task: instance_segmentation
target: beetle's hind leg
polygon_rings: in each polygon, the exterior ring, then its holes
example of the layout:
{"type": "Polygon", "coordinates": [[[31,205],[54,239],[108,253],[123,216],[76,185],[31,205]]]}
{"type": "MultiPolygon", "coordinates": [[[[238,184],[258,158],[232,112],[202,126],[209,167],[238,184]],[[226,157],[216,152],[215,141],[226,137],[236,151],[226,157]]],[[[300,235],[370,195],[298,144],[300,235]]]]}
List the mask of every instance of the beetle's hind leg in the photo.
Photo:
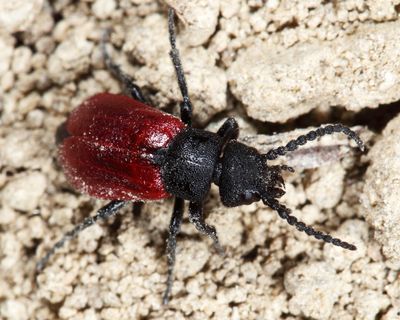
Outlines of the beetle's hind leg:
{"type": "Polygon", "coordinates": [[[183,216],[184,206],[184,200],[181,198],[176,198],[172,215],[169,228],[169,234],[167,242],[167,251],[168,267],[167,286],[164,293],[163,298],[163,304],[168,304],[170,295],[172,288],[174,277],[174,269],[176,258],[176,249],[177,243],[176,238],[180,230],[181,225],[183,216]]]}
{"type": "Polygon", "coordinates": [[[129,75],[122,71],[120,66],[113,61],[106,47],[109,39],[110,29],[106,29],[103,34],[101,44],[101,48],[103,59],[107,67],[118,80],[123,83],[123,84],[133,98],[143,103],[147,103],[141,91],[140,87],[135,84],[133,80],[129,75]]]}
{"type": "Polygon", "coordinates": [[[40,273],[46,266],[49,260],[55,253],[58,249],[62,247],[68,241],[77,237],[80,232],[93,225],[100,220],[104,220],[116,214],[126,203],[125,201],[116,200],[112,201],[98,210],[96,214],[92,217],[88,217],[83,220],[83,222],[76,226],[71,230],[66,233],[46,254],[42,259],[40,259],[36,265],[36,273],[40,273]]]}
{"type": "Polygon", "coordinates": [[[175,17],[175,13],[173,9],[169,7],[168,16],[169,38],[171,47],[170,56],[172,60],[174,66],[178,81],[178,83],[183,99],[182,103],[180,105],[181,120],[189,126],[191,126],[192,118],[192,111],[193,107],[189,97],[187,86],[181,61],[179,52],[176,46],[176,35],[174,19],[175,17]]]}
{"type": "Polygon", "coordinates": [[[207,224],[205,221],[203,213],[203,205],[200,203],[190,202],[189,209],[189,220],[196,228],[199,232],[210,237],[213,241],[214,246],[217,251],[219,255],[224,256],[224,250],[220,244],[215,227],[207,224]]]}

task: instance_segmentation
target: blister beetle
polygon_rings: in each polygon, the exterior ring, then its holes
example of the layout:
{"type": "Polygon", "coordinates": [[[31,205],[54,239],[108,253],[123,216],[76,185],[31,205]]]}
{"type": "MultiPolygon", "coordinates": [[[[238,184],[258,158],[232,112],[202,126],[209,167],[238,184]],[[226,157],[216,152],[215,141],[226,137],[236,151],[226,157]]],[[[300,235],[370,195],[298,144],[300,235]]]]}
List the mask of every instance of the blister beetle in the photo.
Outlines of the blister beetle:
{"type": "Polygon", "coordinates": [[[216,133],[192,127],[192,107],[178,50],[176,46],[176,38],[173,9],[169,9],[168,18],[169,36],[171,48],[170,55],[174,66],[183,100],[180,106],[180,119],[149,106],[139,88],[110,58],[103,40],[102,51],[106,65],[130,92],[131,97],[106,93],[97,94],[84,102],[71,113],[66,125],[68,135],[60,145],[59,158],[68,180],[75,188],[96,198],[112,200],[92,217],[87,218],[57,242],[37,264],[37,270],[41,271],[55,251],[67,241],[75,237],[83,230],[100,220],[113,216],[129,201],[139,201],[158,200],[174,196],[175,202],[170,225],[167,246],[168,270],[167,286],[162,301],[167,304],[172,286],[176,251],[176,238],[182,222],[185,201],[189,201],[189,219],[199,232],[210,237],[219,253],[223,253],[215,228],[204,221],[203,204],[213,182],[218,186],[223,206],[232,207],[249,204],[260,200],[278,213],[280,217],[308,235],[348,250],[355,250],[356,246],[315,230],[291,215],[291,211],[277,200],[284,194],[284,182],[281,174],[282,170],[294,171],[290,167],[282,165],[269,165],[268,161],[274,160],[321,136],[341,132],[355,141],[360,149],[364,151],[364,144],[355,132],[340,124],[328,125],[302,135],[283,146],[271,150],[265,154],[261,154],[255,149],[237,141],[240,129],[234,118],[228,118],[216,133]]]}

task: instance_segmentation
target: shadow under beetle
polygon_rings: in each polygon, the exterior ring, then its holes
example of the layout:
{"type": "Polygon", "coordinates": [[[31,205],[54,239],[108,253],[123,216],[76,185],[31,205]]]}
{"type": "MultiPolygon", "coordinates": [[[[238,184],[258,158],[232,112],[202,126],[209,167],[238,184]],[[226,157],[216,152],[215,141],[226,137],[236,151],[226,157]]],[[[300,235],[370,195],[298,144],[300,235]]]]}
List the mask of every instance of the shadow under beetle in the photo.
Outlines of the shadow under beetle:
{"type": "Polygon", "coordinates": [[[237,122],[229,117],[215,133],[191,127],[192,107],[178,50],[176,46],[176,38],[173,9],[169,9],[168,17],[169,37],[171,48],[170,54],[176,73],[183,100],[180,105],[180,119],[147,105],[139,87],[111,59],[105,47],[106,38],[102,43],[102,51],[106,65],[123,84],[130,93],[131,97],[106,93],[100,93],[88,99],[71,113],[66,126],[69,135],[62,142],[59,152],[59,158],[69,182],[79,190],[97,198],[113,200],[98,211],[95,216],[89,217],[63,236],[36,265],[39,273],[46,265],[50,257],[67,241],[75,237],[83,230],[101,220],[114,215],[129,201],[159,200],[175,195],[175,202],[170,223],[167,245],[168,271],[167,285],[163,298],[163,304],[168,303],[173,281],[173,274],[176,252],[176,238],[181,226],[185,200],[189,201],[189,219],[199,232],[210,237],[219,253],[223,254],[215,228],[204,221],[203,203],[213,182],[218,186],[223,206],[232,207],[253,203],[260,200],[278,213],[280,217],[308,235],[348,250],[356,250],[356,246],[313,229],[291,215],[291,211],[277,200],[285,193],[281,170],[294,172],[292,168],[284,165],[269,165],[268,161],[276,159],[321,136],[341,132],[355,141],[360,149],[364,150],[363,143],[356,133],[341,124],[328,125],[314,130],[264,154],[260,154],[257,150],[237,141],[239,130],[237,122]]]}

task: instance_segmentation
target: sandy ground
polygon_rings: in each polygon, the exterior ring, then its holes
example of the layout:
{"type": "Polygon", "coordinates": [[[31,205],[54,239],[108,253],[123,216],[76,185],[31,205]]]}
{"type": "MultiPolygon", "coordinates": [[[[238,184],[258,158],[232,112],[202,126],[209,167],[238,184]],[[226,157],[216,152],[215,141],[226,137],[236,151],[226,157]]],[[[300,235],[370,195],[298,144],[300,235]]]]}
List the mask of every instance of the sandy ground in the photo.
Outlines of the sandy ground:
{"type": "Polygon", "coordinates": [[[400,119],[398,115],[400,95],[400,26],[398,1],[350,0],[346,1],[212,0],[181,1],[123,0],[69,1],[15,0],[0,2],[0,200],[0,319],[374,319],[400,319],[400,187],[400,119]],[[199,235],[186,219],[179,237],[176,276],[170,303],[163,307],[161,299],[166,279],[165,243],[173,200],[145,203],[140,214],[133,214],[129,205],[114,219],[92,227],[57,252],[35,283],[35,264],[63,234],[106,203],[81,194],[69,185],[57,161],[56,130],[73,108],[97,92],[121,92],[122,88],[106,69],[102,60],[99,43],[104,29],[112,28],[109,48],[114,58],[139,84],[152,105],[176,114],[180,95],[168,53],[169,49],[166,14],[168,5],[175,7],[180,19],[178,41],[195,111],[195,125],[215,131],[226,116],[236,116],[241,126],[241,139],[265,152],[320,124],[341,122],[355,129],[367,143],[368,151],[361,154],[348,139],[337,135],[312,143],[282,161],[296,168],[295,174],[285,174],[286,194],[281,200],[304,222],[358,246],[358,251],[347,251],[308,237],[280,219],[277,214],[259,203],[230,209],[221,206],[217,188],[213,187],[206,203],[207,221],[216,226],[226,257],[218,257],[209,240],[199,235]]]}

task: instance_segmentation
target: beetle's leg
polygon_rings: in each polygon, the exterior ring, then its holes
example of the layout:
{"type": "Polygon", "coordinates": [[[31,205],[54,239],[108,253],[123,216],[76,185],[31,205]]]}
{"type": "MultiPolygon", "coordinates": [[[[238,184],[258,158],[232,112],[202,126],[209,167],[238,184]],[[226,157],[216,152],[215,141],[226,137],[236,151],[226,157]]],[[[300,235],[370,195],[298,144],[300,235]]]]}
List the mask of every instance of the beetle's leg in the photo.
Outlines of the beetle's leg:
{"type": "Polygon", "coordinates": [[[192,104],[189,97],[187,86],[180,57],[179,52],[176,46],[176,36],[175,25],[174,21],[175,13],[173,9],[169,7],[168,16],[169,38],[171,47],[170,56],[172,60],[174,66],[178,81],[179,86],[183,99],[182,103],[180,105],[181,120],[189,126],[191,126],[192,116],[192,104]]]}
{"type": "Polygon", "coordinates": [[[263,202],[271,208],[276,211],[277,211],[280,217],[285,220],[291,225],[296,227],[298,231],[305,232],[308,236],[312,236],[319,240],[338,246],[345,249],[353,251],[357,249],[355,245],[348,243],[337,238],[334,238],[328,234],[323,233],[319,231],[317,231],[311,227],[300,221],[295,217],[291,215],[291,210],[285,206],[281,204],[278,200],[265,197],[263,197],[263,202]]]}
{"type": "Polygon", "coordinates": [[[176,238],[180,230],[181,225],[183,216],[184,206],[184,200],[181,198],[176,198],[172,215],[169,227],[169,234],[167,242],[167,251],[168,267],[167,286],[163,296],[163,304],[168,304],[170,293],[171,292],[174,278],[173,271],[174,273],[174,268],[176,257],[176,244],[177,246],[176,238]]]}
{"type": "Polygon", "coordinates": [[[200,203],[190,202],[189,209],[189,220],[196,228],[199,232],[210,237],[213,240],[214,246],[218,253],[222,256],[224,255],[224,250],[220,244],[218,238],[217,233],[215,227],[207,224],[204,219],[203,212],[203,205],[200,203]]]}
{"type": "Polygon", "coordinates": [[[239,134],[239,128],[238,124],[234,118],[228,118],[219,129],[216,133],[221,137],[223,141],[223,145],[230,140],[234,140],[238,138],[239,134]]]}
{"type": "Polygon", "coordinates": [[[281,146],[275,149],[271,149],[268,153],[263,155],[266,160],[273,160],[279,157],[284,155],[289,152],[296,150],[300,146],[306,144],[307,142],[315,140],[317,138],[322,136],[340,132],[346,135],[350,138],[354,140],[361,151],[364,151],[365,147],[362,141],[356,133],[349,128],[344,126],[341,124],[335,124],[331,125],[328,125],[324,127],[321,127],[315,130],[312,130],[305,135],[301,135],[296,139],[289,141],[285,146],[281,146]]]}
{"type": "Polygon", "coordinates": [[[110,30],[106,29],[104,32],[101,43],[101,49],[104,61],[107,67],[118,80],[123,83],[123,84],[133,98],[143,103],[147,103],[141,91],[140,87],[136,85],[131,77],[121,70],[121,67],[113,61],[107,50],[106,45],[109,38],[109,34],[110,30]]]}
{"type": "Polygon", "coordinates": [[[139,202],[133,202],[132,205],[132,213],[133,219],[135,219],[139,218],[143,207],[144,202],[143,202],[137,201],[139,202]]]}
{"type": "Polygon", "coordinates": [[[71,230],[64,235],[46,254],[36,265],[36,272],[38,273],[42,271],[45,267],[52,255],[53,256],[57,249],[61,248],[66,242],[72,239],[77,237],[80,232],[89,227],[93,225],[99,220],[104,220],[116,214],[127,202],[118,200],[112,201],[98,210],[96,214],[92,217],[88,217],[84,219],[82,223],[76,226],[71,230]]]}
{"type": "MultiPolygon", "coordinates": [[[[239,128],[238,124],[234,118],[228,118],[222,125],[218,130],[217,133],[222,139],[221,145],[222,149],[222,151],[228,141],[237,139],[239,135],[239,128]]],[[[222,164],[219,160],[214,168],[213,181],[218,186],[220,182],[220,178],[222,170],[222,164]]]]}

